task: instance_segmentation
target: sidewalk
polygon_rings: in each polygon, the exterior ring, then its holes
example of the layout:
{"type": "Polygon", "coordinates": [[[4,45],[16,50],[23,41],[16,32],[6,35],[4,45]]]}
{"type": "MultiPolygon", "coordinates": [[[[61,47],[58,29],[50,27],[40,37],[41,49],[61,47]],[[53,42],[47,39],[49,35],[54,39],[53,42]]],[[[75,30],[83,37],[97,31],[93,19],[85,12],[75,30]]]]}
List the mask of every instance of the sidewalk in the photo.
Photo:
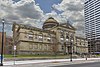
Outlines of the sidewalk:
{"type": "Polygon", "coordinates": [[[4,65],[3,67],[15,67],[15,66],[18,66],[18,67],[24,67],[25,66],[25,67],[38,67],[39,65],[45,67],[47,66],[48,67],[48,66],[52,66],[52,65],[55,66],[55,65],[62,65],[63,64],[64,65],[64,64],[80,64],[81,63],[99,62],[100,61],[100,58],[87,58],[87,61],[86,58],[78,58],[78,59],[73,59],[73,61],[72,62],[70,62],[70,59],[52,59],[52,60],[26,60],[26,61],[5,61],[3,62],[4,65]],[[29,66],[26,66],[29,65],[29,66]],[[16,64],[14,65],[14,64],[16,64]],[[32,65],[30,66],[30,65],[32,65]],[[77,61],[77,62],[76,61],[77,61]],[[35,66],[34,65],[35,65],[35,66]],[[36,66],[37,65],[37,66],[36,66]]]}

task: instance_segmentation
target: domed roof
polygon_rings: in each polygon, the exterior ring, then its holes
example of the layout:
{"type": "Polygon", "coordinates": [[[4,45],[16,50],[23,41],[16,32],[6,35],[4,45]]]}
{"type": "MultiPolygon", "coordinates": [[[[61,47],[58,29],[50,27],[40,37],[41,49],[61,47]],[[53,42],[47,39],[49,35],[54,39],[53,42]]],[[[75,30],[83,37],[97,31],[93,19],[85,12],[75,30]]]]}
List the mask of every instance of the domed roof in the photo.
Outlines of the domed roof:
{"type": "Polygon", "coordinates": [[[48,23],[48,22],[52,23],[53,22],[58,23],[53,17],[49,17],[44,23],[48,23]]]}
{"type": "Polygon", "coordinates": [[[45,29],[49,29],[54,27],[60,24],[52,17],[49,17],[44,23],[42,28],[45,29]]]}

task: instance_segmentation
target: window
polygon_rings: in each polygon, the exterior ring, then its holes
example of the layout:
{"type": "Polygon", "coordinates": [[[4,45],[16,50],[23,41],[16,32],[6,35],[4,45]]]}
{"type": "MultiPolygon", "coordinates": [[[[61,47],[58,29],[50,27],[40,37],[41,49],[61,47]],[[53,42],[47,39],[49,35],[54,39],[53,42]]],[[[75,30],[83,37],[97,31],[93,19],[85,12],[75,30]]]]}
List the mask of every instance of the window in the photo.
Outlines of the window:
{"type": "Polygon", "coordinates": [[[59,36],[62,38],[64,38],[64,35],[62,34],[59,36]]]}
{"type": "Polygon", "coordinates": [[[60,37],[64,37],[63,34],[64,36],[64,31],[62,30],[60,30],[60,37]]]}
{"type": "Polygon", "coordinates": [[[48,36],[47,41],[49,41],[50,43],[51,39],[50,36],[49,38],[48,36]]]}
{"type": "Polygon", "coordinates": [[[64,35],[64,31],[61,30],[60,33],[62,35],[64,35]]]}
{"type": "Polygon", "coordinates": [[[48,34],[47,41],[51,42],[51,36],[52,35],[48,34]]]}
{"type": "Polygon", "coordinates": [[[67,41],[68,41],[67,37],[66,40],[67,41]]]}
{"type": "Polygon", "coordinates": [[[42,35],[40,35],[38,36],[39,40],[39,41],[43,41],[43,39],[42,35]]]}
{"type": "Polygon", "coordinates": [[[60,38],[61,42],[65,41],[64,40],[64,38],[60,38]]]}
{"type": "Polygon", "coordinates": [[[66,37],[66,41],[70,40],[69,39],[68,34],[66,37]]]}
{"type": "Polygon", "coordinates": [[[29,34],[28,36],[29,40],[33,40],[33,35],[29,34]]]}
{"type": "Polygon", "coordinates": [[[42,50],[42,44],[39,44],[39,49],[42,50]]]}
{"type": "Polygon", "coordinates": [[[80,44],[81,46],[81,43],[80,44]]]}
{"type": "Polygon", "coordinates": [[[37,33],[35,36],[35,39],[37,39],[37,33]]]}
{"type": "Polygon", "coordinates": [[[44,44],[44,50],[47,50],[47,44],[44,44]]]}
{"type": "Polygon", "coordinates": [[[60,39],[63,43],[64,39],[64,34],[62,32],[60,35],[60,39]]]}
{"type": "Polygon", "coordinates": [[[72,42],[75,40],[71,39],[71,43],[72,42]]]}
{"type": "Polygon", "coordinates": [[[34,44],[33,47],[34,49],[38,49],[38,44],[34,44]]]}
{"type": "Polygon", "coordinates": [[[64,50],[64,46],[62,46],[62,50],[64,50]]]}
{"type": "Polygon", "coordinates": [[[74,34],[72,32],[70,36],[72,39],[74,36],[74,34]]]}
{"type": "Polygon", "coordinates": [[[74,40],[74,37],[72,33],[70,37],[71,42],[75,41],[74,40]]]}

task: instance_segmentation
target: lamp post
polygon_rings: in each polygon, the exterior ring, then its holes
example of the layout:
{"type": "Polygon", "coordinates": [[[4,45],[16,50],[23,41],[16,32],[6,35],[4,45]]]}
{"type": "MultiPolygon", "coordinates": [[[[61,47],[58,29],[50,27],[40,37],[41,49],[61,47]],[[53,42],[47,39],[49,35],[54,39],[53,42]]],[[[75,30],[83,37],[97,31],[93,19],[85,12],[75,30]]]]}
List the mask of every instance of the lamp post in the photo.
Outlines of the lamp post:
{"type": "Polygon", "coordinates": [[[86,61],[87,59],[87,52],[86,54],[86,61]]]}
{"type": "Polygon", "coordinates": [[[73,39],[71,39],[70,42],[70,60],[72,63],[72,51],[73,39]]]}
{"type": "Polygon", "coordinates": [[[2,40],[1,51],[1,62],[0,66],[3,66],[3,52],[4,40],[4,24],[5,20],[3,18],[2,20],[2,26],[3,24],[2,31],[2,40]]]}
{"type": "Polygon", "coordinates": [[[16,51],[16,45],[14,45],[14,64],[15,66],[15,62],[16,58],[15,59],[16,53],[15,54],[16,51]]]}

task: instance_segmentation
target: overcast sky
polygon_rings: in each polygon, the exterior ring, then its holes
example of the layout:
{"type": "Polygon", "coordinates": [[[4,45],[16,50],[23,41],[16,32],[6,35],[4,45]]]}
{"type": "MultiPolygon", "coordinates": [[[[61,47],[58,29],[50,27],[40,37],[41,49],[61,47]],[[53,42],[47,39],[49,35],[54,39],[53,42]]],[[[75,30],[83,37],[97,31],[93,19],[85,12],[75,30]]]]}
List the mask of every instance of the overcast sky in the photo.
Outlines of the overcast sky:
{"type": "MultiPolygon", "coordinates": [[[[67,20],[70,20],[71,24],[76,28],[77,28],[77,34],[83,35],[84,29],[84,12],[83,7],[84,9],[84,4],[83,0],[0,0],[0,19],[4,18],[6,21],[6,23],[11,23],[15,22],[17,23],[31,25],[36,27],[40,27],[41,28],[43,23],[47,18],[51,16],[55,18],[59,23],[66,23],[67,20]]],[[[5,26],[5,31],[8,33],[6,34],[11,36],[12,34],[11,30],[12,26],[7,24],[5,26]]],[[[0,23],[0,32],[2,27],[2,26],[0,23]]],[[[0,21],[1,23],[1,19],[0,21]]]]}

